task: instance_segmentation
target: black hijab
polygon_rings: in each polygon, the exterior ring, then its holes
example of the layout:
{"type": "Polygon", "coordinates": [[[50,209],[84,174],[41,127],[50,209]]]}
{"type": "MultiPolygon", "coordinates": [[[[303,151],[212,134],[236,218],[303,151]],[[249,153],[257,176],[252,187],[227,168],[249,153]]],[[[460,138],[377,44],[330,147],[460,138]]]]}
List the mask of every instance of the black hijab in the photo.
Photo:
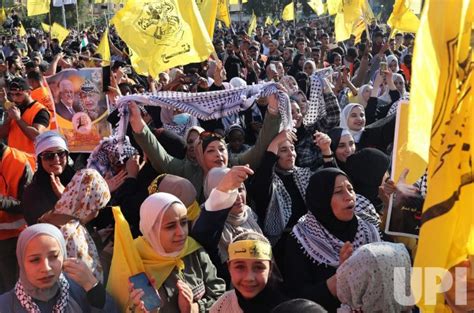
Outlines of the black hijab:
{"type": "MultiPolygon", "coordinates": [[[[340,127],[336,127],[332,129],[326,134],[331,138],[331,143],[330,147],[332,152],[335,154],[341,138],[344,129],[340,127]]],[[[334,158],[335,159],[338,166],[338,167],[344,171],[346,171],[346,163],[341,161],[337,159],[336,155],[334,158]]]]}
{"type": "Polygon", "coordinates": [[[308,209],[316,218],[328,231],[339,239],[344,242],[348,241],[352,242],[354,239],[357,232],[358,222],[355,213],[351,220],[346,222],[337,219],[333,212],[331,205],[331,201],[334,191],[334,187],[337,176],[341,175],[348,177],[344,172],[337,168],[324,168],[316,172],[311,176],[306,193],[306,204],[308,209]]]}
{"type": "Polygon", "coordinates": [[[236,288],[235,291],[238,301],[240,307],[244,313],[270,313],[274,307],[287,300],[285,296],[278,292],[267,283],[264,289],[252,299],[245,299],[236,288]]]}
{"type": "Polygon", "coordinates": [[[294,77],[301,71],[303,71],[303,67],[299,65],[299,63],[300,59],[305,57],[305,55],[300,53],[299,53],[293,58],[293,62],[292,66],[289,71],[288,74],[294,77]]]}
{"type": "Polygon", "coordinates": [[[390,163],[389,157],[378,149],[372,148],[364,148],[347,158],[346,165],[346,171],[350,179],[353,183],[354,188],[357,193],[362,195],[371,201],[374,206],[379,207],[383,203],[378,197],[378,189],[382,182],[382,179],[389,167],[390,163]]]}

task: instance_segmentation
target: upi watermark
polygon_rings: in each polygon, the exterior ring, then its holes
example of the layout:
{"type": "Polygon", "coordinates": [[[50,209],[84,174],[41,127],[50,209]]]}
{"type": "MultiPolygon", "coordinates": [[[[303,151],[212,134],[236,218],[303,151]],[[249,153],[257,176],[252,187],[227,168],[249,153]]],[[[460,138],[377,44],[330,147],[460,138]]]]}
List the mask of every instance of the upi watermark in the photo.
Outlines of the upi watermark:
{"type": "Polygon", "coordinates": [[[432,267],[424,267],[426,268],[412,267],[408,274],[406,268],[400,267],[396,267],[393,274],[394,292],[394,298],[397,303],[404,306],[412,306],[420,302],[423,296],[424,305],[436,305],[436,301],[437,295],[450,291],[454,287],[454,305],[467,305],[467,274],[468,268],[464,267],[456,267],[454,271],[454,278],[452,273],[444,268],[432,267]]]}

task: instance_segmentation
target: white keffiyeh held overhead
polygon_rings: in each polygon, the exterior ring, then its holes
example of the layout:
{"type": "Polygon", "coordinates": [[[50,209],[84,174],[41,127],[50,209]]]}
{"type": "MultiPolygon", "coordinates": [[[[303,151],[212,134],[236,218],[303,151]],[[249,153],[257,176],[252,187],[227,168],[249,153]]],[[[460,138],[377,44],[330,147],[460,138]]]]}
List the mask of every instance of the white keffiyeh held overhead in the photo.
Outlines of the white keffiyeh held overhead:
{"type": "Polygon", "coordinates": [[[247,109],[254,103],[256,99],[274,94],[278,94],[279,106],[279,110],[282,120],[282,128],[287,129],[292,129],[292,118],[288,95],[277,87],[276,83],[266,83],[225,90],[195,93],[188,93],[171,91],[157,92],[156,94],[130,95],[124,96],[118,99],[117,104],[121,114],[121,119],[119,123],[117,135],[120,137],[125,135],[129,118],[128,113],[128,107],[126,104],[130,101],[141,103],[146,106],[159,106],[170,109],[177,109],[202,120],[206,120],[222,118],[247,109]]]}
{"type": "Polygon", "coordinates": [[[328,84],[327,79],[331,77],[333,72],[331,67],[319,70],[310,76],[310,88],[308,102],[308,108],[307,112],[304,117],[303,122],[304,126],[309,126],[313,124],[317,121],[323,119],[327,115],[325,102],[323,94],[325,86],[325,84],[328,84]]]}

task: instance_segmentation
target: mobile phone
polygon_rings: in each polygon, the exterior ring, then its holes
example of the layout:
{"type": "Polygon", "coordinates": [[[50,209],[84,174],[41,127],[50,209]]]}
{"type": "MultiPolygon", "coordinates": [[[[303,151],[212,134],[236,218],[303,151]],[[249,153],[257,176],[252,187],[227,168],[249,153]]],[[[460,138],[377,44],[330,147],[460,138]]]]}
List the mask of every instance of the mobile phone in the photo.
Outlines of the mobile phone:
{"type": "Polygon", "coordinates": [[[133,289],[142,289],[144,293],[142,300],[144,302],[145,308],[149,311],[159,308],[161,304],[161,300],[156,290],[144,272],[140,273],[129,277],[129,281],[134,285],[133,289]]]}
{"type": "Polygon", "coordinates": [[[386,70],[387,72],[388,66],[387,68],[387,63],[385,62],[380,62],[380,73],[383,75],[386,70]]]}

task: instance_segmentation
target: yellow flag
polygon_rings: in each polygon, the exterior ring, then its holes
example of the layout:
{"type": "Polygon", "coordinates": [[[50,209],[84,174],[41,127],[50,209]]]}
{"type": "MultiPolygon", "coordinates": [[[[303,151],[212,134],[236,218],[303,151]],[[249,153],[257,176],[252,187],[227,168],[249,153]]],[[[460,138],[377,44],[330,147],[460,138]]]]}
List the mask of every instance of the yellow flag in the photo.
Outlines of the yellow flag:
{"type": "Polygon", "coordinates": [[[67,37],[69,33],[69,30],[68,30],[62,26],[57,23],[53,23],[53,24],[50,29],[51,31],[51,37],[54,38],[58,39],[60,46],[62,43],[67,37]]]}
{"type": "Polygon", "coordinates": [[[394,6],[393,11],[388,20],[387,23],[392,29],[396,29],[403,32],[412,32],[416,33],[420,25],[420,21],[416,15],[410,10],[406,4],[405,0],[396,0],[394,6]]]}
{"type": "Polygon", "coordinates": [[[295,10],[294,3],[292,0],[292,2],[285,6],[282,13],[282,19],[285,21],[291,21],[295,19],[295,10]]]}
{"type": "Polygon", "coordinates": [[[4,9],[3,6],[0,10],[0,23],[2,24],[6,21],[7,17],[4,9]]]}
{"type": "Polygon", "coordinates": [[[123,9],[119,10],[111,21],[115,26],[119,35],[136,54],[136,58],[141,60],[141,70],[145,67],[149,74],[156,78],[161,71],[180,65],[205,61],[214,50],[211,40],[194,1],[182,0],[167,0],[143,3],[139,0],[128,0],[123,9]],[[156,12],[166,12],[166,14],[156,15],[156,12]]]}
{"type": "Polygon", "coordinates": [[[313,10],[319,17],[325,13],[325,8],[322,2],[322,0],[309,0],[307,3],[313,10]]]}
{"type": "Polygon", "coordinates": [[[107,290],[117,302],[121,308],[121,312],[127,312],[127,303],[129,299],[129,277],[131,276],[145,271],[143,263],[133,241],[128,222],[125,219],[119,207],[112,207],[115,223],[113,255],[107,285],[107,290]]]}
{"type": "Polygon", "coordinates": [[[346,23],[345,21],[345,17],[344,13],[339,13],[336,15],[335,22],[335,29],[336,41],[338,42],[346,40],[350,38],[352,31],[353,27],[353,23],[346,23]]]}
{"type": "Polygon", "coordinates": [[[211,39],[213,38],[215,23],[216,25],[216,20],[218,5],[218,1],[220,0],[202,0],[196,2],[203,20],[206,25],[206,28],[211,39]]]}
{"type": "Polygon", "coordinates": [[[228,0],[218,0],[218,3],[217,14],[216,18],[221,21],[229,28],[231,24],[231,20],[228,6],[227,1],[228,0]]]}
{"type": "Polygon", "coordinates": [[[272,19],[268,16],[267,15],[265,22],[265,26],[268,26],[273,24],[273,23],[272,19]]]}
{"type": "Polygon", "coordinates": [[[280,20],[276,17],[273,22],[273,25],[278,26],[280,24],[280,20]]]}
{"type": "MultiPolygon", "coordinates": [[[[239,4],[239,0],[230,0],[229,3],[231,5],[237,5],[239,4]]],[[[241,0],[242,5],[243,3],[247,3],[249,1],[247,0],[241,0]]]]}
{"type": "Polygon", "coordinates": [[[47,32],[48,33],[50,32],[51,26],[47,24],[42,22],[41,25],[43,29],[43,31],[47,32]]]}
{"type": "Polygon", "coordinates": [[[352,35],[356,36],[355,37],[355,41],[354,44],[357,44],[361,42],[361,38],[363,33],[366,29],[366,25],[363,19],[360,19],[358,22],[354,23],[354,25],[352,29],[352,35]]]}
{"type": "Polygon", "coordinates": [[[257,25],[257,18],[254,12],[252,12],[252,16],[250,20],[248,29],[247,33],[250,37],[251,35],[255,29],[257,25]]]}
{"type": "Polygon", "coordinates": [[[327,4],[328,15],[334,15],[338,13],[341,9],[342,5],[342,0],[327,0],[326,4],[327,4]]]}
{"type": "Polygon", "coordinates": [[[44,14],[48,13],[50,10],[50,4],[51,0],[28,0],[27,3],[27,14],[28,16],[32,16],[44,14]]]}
{"type": "Polygon", "coordinates": [[[19,34],[22,37],[27,35],[26,31],[22,23],[20,21],[19,34]]]}
{"type": "MultiPolygon", "coordinates": [[[[423,268],[434,267],[448,269],[474,254],[474,182],[472,161],[474,157],[474,106],[474,73],[471,68],[474,60],[470,50],[471,36],[474,20],[474,0],[452,0],[447,7],[444,2],[434,1],[426,1],[416,39],[413,63],[412,91],[410,109],[416,117],[411,118],[409,126],[413,131],[411,136],[416,137],[419,147],[412,149],[414,144],[413,139],[407,143],[408,148],[419,153],[421,157],[428,160],[428,188],[421,218],[421,226],[414,268],[423,268]]],[[[435,312],[448,311],[444,304],[443,293],[431,298],[435,291],[436,282],[424,284],[422,289],[414,288],[414,295],[422,312],[435,312]]],[[[412,277],[412,286],[423,284],[412,277]]]]}
{"type": "Polygon", "coordinates": [[[372,10],[367,0],[343,0],[343,6],[344,18],[346,23],[352,23],[356,22],[362,18],[369,25],[375,18],[372,10]]]}
{"type": "Polygon", "coordinates": [[[102,66],[109,66],[111,61],[111,56],[109,42],[109,31],[108,27],[107,27],[103,34],[99,44],[96,50],[96,53],[100,53],[102,60],[102,66]]]}

